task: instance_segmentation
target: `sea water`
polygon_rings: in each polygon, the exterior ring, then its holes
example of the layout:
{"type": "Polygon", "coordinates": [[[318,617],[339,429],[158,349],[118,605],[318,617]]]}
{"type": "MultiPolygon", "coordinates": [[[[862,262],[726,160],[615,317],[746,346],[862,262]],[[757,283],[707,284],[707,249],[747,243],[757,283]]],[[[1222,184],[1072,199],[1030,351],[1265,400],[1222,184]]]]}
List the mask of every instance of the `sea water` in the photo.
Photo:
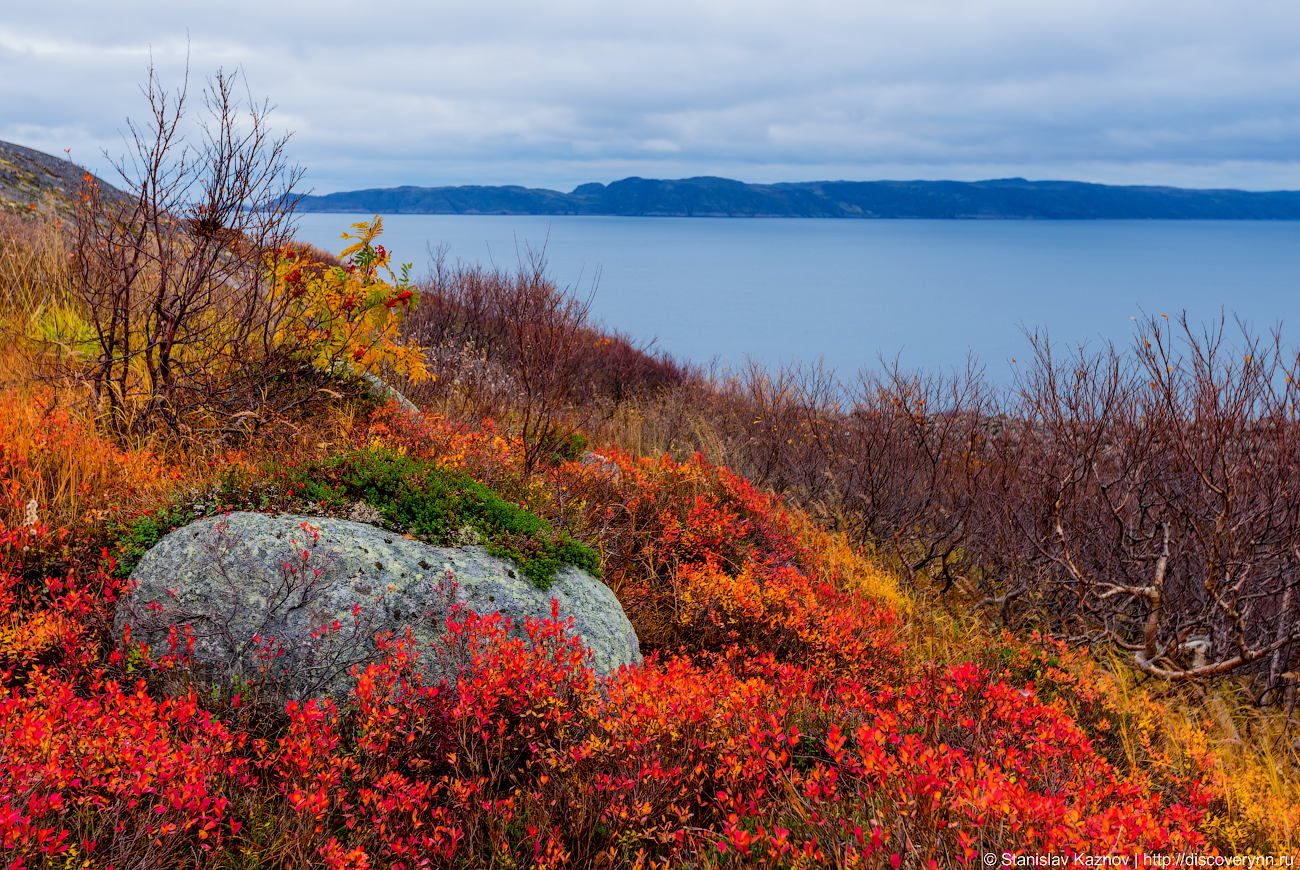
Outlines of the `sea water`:
{"type": "MultiPolygon", "coordinates": [[[[416,274],[428,271],[429,252],[445,245],[448,259],[514,269],[533,252],[544,253],[552,279],[590,301],[595,320],[684,359],[736,368],[751,357],[766,365],[820,361],[851,382],[858,371],[897,361],[905,368],[950,371],[976,358],[993,381],[1008,384],[1031,350],[1026,333],[1048,334],[1055,347],[1128,343],[1142,317],[1185,313],[1194,324],[1228,318],[1228,338],[1240,336],[1234,317],[1263,334],[1280,325],[1286,344],[1300,344],[1300,222],[1208,221],[986,221],[387,215],[381,241],[399,262],[413,262],[416,274]]],[[[298,238],[336,252],[347,225],[372,216],[314,213],[298,216],[298,238]]]]}

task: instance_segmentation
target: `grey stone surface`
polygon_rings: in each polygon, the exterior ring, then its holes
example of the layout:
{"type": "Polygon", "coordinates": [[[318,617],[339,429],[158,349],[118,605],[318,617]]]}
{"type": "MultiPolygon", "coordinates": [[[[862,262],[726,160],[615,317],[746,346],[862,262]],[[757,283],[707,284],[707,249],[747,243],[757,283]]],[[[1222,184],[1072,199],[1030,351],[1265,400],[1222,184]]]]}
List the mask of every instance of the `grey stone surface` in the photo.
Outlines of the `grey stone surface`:
{"type": "Polygon", "coordinates": [[[418,407],[400,391],[388,384],[376,375],[367,371],[360,371],[360,375],[370,386],[373,393],[381,399],[394,401],[405,411],[415,414],[419,413],[418,407]]]}
{"type": "Polygon", "coordinates": [[[168,634],[188,626],[193,639],[192,659],[197,669],[211,677],[241,683],[259,678],[266,661],[289,699],[345,695],[351,688],[350,668],[377,659],[375,635],[388,630],[398,637],[410,630],[428,679],[456,678],[456,664],[437,652],[448,615],[459,605],[480,614],[498,613],[511,620],[511,635],[526,637],[525,618],[550,617],[554,597],[562,620],[572,617],[572,629],[590,649],[592,669],[603,675],[642,661],[635,632],[613,593],[598,580],[573,566],[564,566],[546,591],[535,588],[515,563],[489,555],[483,547],[438,548],[374,526],[337,519],[243,512],[200,520],[168,534],[143,556],[131,575],[132,589],[119,601],[114,628],[120,641],[129,622],[132,640],[148,644],[155,656],[168,653],[168,634]]]}
{"type": "Polygon", "coordinates": [[[582,453],[580,460],[583,464],[594,468],[607,475],[615,482],[619,482],[621,478],[621,470],[617,463],[603,455],[592,451],[582,453]]]}

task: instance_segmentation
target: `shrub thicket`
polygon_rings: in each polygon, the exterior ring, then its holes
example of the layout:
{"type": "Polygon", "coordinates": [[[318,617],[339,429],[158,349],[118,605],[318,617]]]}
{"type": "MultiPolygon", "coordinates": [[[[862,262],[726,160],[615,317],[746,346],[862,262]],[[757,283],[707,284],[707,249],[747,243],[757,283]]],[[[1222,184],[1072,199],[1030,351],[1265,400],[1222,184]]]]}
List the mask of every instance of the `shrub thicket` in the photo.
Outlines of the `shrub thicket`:
{"type": "Polygon", "coordinates": [[[973,369],[947,379],[892,370],[864,376],[847,401],[842,386],[824,371],[794,369],[771,375],[757,370],[716,382],[696,403],[707,419],[717,458],[803,505],[893,563],[917,589],[928,589],[1009,625],[1043,631],[1079,644],[1118,647],[1144,673],[1171,679],[1194,679],[1232,672],[1247,676],[1260,703],[1295,705],[1294,674],[1300,661],[1300,501],[1300,419],[1296,417],[1295,355],[1275,336],[1265,342],[1243,328],[1234,343],[1220,324],[1199,332],[1185,320],[1171,326],[1156,317],[1141,326],[1129,351],[1112,347],[1057,356],[1045,341],[1033,341],[1034,354],[1011,388],[997,392],[973,369]]]}
{"type": "Polygon", "coordinates": [[[472,268],[438,269],[408,327],[450,370],[422,399],[471,420],[490,413],[518,422],[534,462],[542,438],[582,424],[605,440],[686,457],[698,450],[791,500],[893,564],[911,584],[1006,624],[1045,632],[1077,644],[1118,647],[1143,673],[1175,680],[1246,674],[1258,701],[1294,709],[1300,657],[1300,505],[1300,423],[1295,412],[1297,355],[1276,334],[1265,340],[1243,328],[1233,337],[1222,322],[1204,328],[1157,316],[1139,324],[1132,348],[1079,349],[1062,357],[1045,339],[1032,338],[1030,359],[1007,390],[993,387],[974,364],[951,376],[911,373],[892,367],[863,372],[852,386],[818,365],[705,374],[633,347],[602,356],[615,340],[588,327],[585,307],[544,279],[536,263],[516,274],[472,268]]]}

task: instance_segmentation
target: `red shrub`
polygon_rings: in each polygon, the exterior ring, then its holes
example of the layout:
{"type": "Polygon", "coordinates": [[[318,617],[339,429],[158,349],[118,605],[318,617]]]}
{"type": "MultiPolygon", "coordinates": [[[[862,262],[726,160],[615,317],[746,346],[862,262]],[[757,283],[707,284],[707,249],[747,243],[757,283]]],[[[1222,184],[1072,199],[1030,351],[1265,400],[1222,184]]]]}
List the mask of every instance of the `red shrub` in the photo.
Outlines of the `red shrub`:
{"type": "Polygon", "coordinates": [[[198,861],[203,854],[221,846],[224,837],[239,831],[239,822],[229,819],[227,790],[242,777],[244,766],[236,751],[245,741],[199,710],[195,698],[157,700],[149,696],[142,682],[129,691],[114,681],[93,681],[82,690],[69,681],[37,677],[21,693],[16,690],[0,702],[0,755],[4,765],[0,783],[0,840],[16,868],[39,856],[63,855],[94,856],[97,865],[151,866],[198,861]]]}

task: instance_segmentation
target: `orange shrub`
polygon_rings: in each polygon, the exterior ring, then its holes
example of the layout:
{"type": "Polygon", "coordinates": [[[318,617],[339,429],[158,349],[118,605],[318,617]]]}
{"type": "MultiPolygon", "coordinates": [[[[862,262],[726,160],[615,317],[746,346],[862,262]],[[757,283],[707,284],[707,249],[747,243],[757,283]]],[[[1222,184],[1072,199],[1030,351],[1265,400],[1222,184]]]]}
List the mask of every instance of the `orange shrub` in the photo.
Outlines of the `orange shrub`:
{"type": "MultiPolygon", "coordinates": [[[[111,607],[121,588],[121,581],[112,576],[113,564],[105,552],[103,569],[83,578],[73,574],[65,578],[47,578],[39,584],[24,581],[19,573],[0,568],[0,688],[7,688],[26,679],[29,674],[78,676],[96,663],[101,653],[101,638],[106,632],[111,607]]],[[[24,530],[19,540],[32,540],[31,530],[24,530]]],[[[0,541],[15,538],[13,533],[0,535],[0,541]]]]}
{"type": "Polygon", "coordinates": [[[276,340],[280,344],[301,349],[313,365],[329,373],[345,367],[372,373],[385,364],[417,383],[427,377],[423,351],[400,340],[400,322],[406,310],[418,297],[409,280],[409,264],[402,266],[400,277],[391,270],[390,256],[382,245],[372,244],[382,232],[382,219],[377,216],[371,222],[355,223],[341,238],[353,241],[338,255],[345,265],[324,266],[308,251],[303,252],[291,245],[279,249],[266,263],[271,275],[270,298],[286,314],[277,325],[276,340]],[[388,282],[381,277],[380,271],[388,273],[388,282]]]}

